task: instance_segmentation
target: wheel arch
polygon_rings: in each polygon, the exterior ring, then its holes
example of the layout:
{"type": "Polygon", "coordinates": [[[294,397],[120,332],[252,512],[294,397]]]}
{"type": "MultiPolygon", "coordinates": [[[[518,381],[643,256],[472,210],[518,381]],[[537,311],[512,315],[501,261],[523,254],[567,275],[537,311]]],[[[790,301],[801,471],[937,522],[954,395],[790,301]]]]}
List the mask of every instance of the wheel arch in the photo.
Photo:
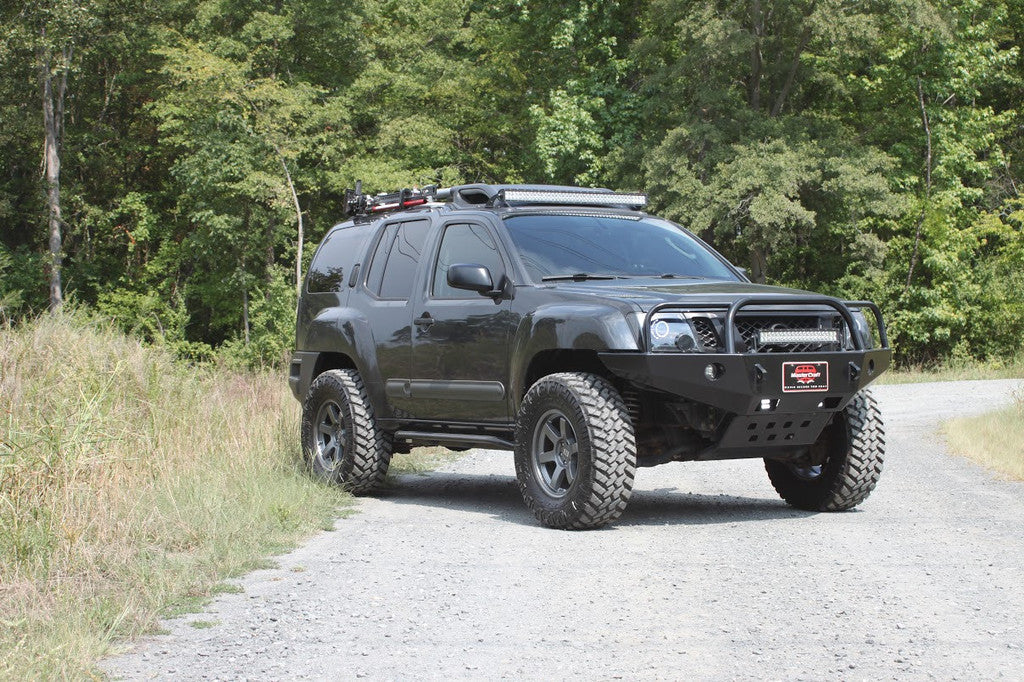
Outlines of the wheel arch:
{"type": "Polygon", "coordinates": [[[577,371],[594,374],[610,379],[615,377],[599,358],[599,353],[611,350],[639,350],[638,330],[631,326],[626,310],[613,305],[572,302],[539,306],[522,318],[515,333],[511,349],[510,378],[513,415],[517,412],[527,391],[540,378],[552,373],[577,371]]]}
{"type": "Polygon", "coordinates": [[[329,351],[325,351],[319,353],[314,364],[312,375],[314,379],[324,372],[335,369],[358,369],[356,363],[348,353],[329,351]]]}
{"type": "Polygon", "coordinates": [[[600,360],[596,350],[584,349],[549,348],[535,353],[525,369],[525,373],[517,388],[515,397],[517,402],[517,407],[531,386],[546,375],[562,372],[584,372],[601,376],[609,379],[613,376],[600,360]]]}

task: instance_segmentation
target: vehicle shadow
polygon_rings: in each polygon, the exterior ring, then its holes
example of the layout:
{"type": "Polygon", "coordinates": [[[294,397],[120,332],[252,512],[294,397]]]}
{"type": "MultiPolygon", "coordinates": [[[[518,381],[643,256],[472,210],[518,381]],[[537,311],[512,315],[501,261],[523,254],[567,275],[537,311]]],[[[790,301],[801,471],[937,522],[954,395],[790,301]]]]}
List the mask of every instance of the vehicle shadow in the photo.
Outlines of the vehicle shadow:
{"type": "MultiPolygon", "coordinates": [[[[488,515],[507,522],[531,525],[538,524],[524,504],[514,477],[498,475],[479,475],[460,473],[433,472],[425,474],[407,474],[395,477],[389,487],[376,495],[393,503],[434,507],[488,515]]],[[[810,517],[815,513],[793,509],[778,499],[685,493],[672,488],[634,490],[626,511],[612,527],[652,525],[695,525],[731,523],[772,519],[810,517]]]]}

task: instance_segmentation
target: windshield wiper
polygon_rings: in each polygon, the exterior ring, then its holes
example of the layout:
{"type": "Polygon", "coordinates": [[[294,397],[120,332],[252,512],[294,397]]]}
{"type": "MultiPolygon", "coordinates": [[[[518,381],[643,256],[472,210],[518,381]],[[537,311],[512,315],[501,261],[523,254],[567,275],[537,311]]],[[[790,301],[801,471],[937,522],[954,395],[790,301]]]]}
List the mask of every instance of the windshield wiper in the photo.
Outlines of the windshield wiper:
{"type": "Polygon", "coordinates": [[[672,273],[667,273],[659,275],[651,275],[651,276],[663,279],[706,279],[703,277],[687,275],[683,275],[672,273]]]}
{"type": "Polygon", "coordinates": [[[574,274],[552,275],[541,277],[542,281],[560,281],[567,280],[576,281],[599,280],[609,280],[616,279],[616,276],[612,275],[581,273],[576,273],[574,274]]]}

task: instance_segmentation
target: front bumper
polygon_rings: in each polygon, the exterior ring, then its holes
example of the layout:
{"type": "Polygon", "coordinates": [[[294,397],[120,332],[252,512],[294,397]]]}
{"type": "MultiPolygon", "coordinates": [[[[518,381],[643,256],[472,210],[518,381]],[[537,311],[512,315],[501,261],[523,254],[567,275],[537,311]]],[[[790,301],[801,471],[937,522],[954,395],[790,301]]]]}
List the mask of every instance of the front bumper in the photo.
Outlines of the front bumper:
{"type": "Polygon", "coordinates": [[[804,413],[842,410],[857,392],[869,384],[890,366],[892,354],[890,349],[817,353],[779,353],[745,354],[711,353],[689,354],[659,354],[628,352],[599,352],[599,357],[605,366],[617,376],[643,387],[661,391],[737,414],[755,414],[765,412],[762,401],[771,400],[771,412],[804,413]],[[829,368],[828,390],[811,392],[787,392],[783,390],[783,368],[784,364],[828,362],[829,368]],[[716,364],[719,377],[710,380],[705,374],[705,367],[716,364]]]}
{"type": "Polygon", "coordinates": [[[310,385],[315,377],[316,363],[320,353],[314,352],[294,351],[289,369],[289,386],[293,395],[301,404],[304,400],[310,385]]]}
{"type": "Polygon", "coordinates": [[[598,354],[604,365],[617,376],[638,386],[717,408],[731,414],[724,422],[714,444],[698,455],[696,459],[722,459],[738,457],[785,455],[814,443],[835,414],[843,410],[855,395],[891,366],[891,349],[879,349],[820,353],[711,354],[657,354],[626,352],[608,352],[598,354]],[[828,389],[795,392],[785,389],[784,371],[791,367],[828,362],[828,389]],[[716,379],[709,378],[705,371],[708,366],[715,366],[716,379]]]}

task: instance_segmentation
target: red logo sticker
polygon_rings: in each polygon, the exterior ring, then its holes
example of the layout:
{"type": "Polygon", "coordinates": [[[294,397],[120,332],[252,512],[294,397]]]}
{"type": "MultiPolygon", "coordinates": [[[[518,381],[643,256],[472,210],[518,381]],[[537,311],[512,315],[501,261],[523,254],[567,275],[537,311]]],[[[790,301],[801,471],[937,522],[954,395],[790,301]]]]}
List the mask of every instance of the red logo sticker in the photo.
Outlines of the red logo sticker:
{"type": "Polygon", "coordinates": [[[829,390],[828,362],[785,362],[783,366],[783,392],[824,392],[829,390]]]}

